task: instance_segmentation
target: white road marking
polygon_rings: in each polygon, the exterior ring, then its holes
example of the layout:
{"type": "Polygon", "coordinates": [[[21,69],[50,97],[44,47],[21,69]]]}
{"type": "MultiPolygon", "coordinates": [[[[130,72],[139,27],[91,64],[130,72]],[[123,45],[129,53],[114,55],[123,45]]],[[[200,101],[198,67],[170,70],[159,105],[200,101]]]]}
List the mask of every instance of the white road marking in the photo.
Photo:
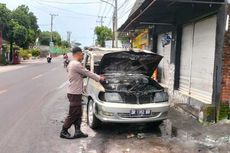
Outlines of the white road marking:
{"type": "Polygon", "coordinates": [[[39,78],[43,76],[41,73],[40,75],[38,75],[32,78],[32,80],[38,79],[39,78]]]}
{"type": "Polygon", "coordinates": [[[0,94],[6,93],[8,90],[0,90],[0,94]]]}
{"type": "Polygon", "coordinates": [[[60,89],[61,89],[65,87],[69,82],[70,81],[67,81],[63,83],[57,88],[60,89]]]}

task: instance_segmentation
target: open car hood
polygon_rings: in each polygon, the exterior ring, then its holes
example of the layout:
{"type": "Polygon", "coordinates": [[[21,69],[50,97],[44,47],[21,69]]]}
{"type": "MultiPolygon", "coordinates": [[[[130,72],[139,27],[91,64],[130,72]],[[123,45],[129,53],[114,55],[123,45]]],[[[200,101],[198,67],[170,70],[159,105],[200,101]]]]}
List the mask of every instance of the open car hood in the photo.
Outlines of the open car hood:
{"type": "Polygon", "coordinates": [[[130,73],[134,74],[132,73],[144,74],[149,76],[153,76],[152,75],[154,71],[157,67],[163,57],[157,54],[153,53],[142,52],[128,51],[123,51],[121,52],[117,52],[105,54],[102,58],[100,64],[100,74],[115,73],[119,72],[130,73]]]}

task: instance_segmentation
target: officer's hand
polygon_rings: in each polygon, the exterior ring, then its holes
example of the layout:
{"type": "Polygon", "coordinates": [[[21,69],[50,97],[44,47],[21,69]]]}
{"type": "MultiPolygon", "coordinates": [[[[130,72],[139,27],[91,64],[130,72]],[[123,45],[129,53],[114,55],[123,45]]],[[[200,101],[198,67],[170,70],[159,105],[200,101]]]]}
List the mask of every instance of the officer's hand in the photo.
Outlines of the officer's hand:
{"type": "Polygon", "coordinates": [[[100,75],[100,81],[103,81],[101,82],[105,81],[105,77],[102,75],[100,75]]]}

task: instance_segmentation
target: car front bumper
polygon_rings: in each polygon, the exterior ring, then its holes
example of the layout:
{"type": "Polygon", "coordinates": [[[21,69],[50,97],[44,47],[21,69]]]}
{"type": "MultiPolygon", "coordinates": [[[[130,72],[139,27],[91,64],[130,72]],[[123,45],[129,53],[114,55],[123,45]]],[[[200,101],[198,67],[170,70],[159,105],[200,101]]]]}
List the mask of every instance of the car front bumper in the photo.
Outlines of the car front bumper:
{"type": "Polygon", "coordinates": [[[128,104],[108,103],[102,103],[96,102],[94,106],[95,110],[94,112],[97,118],[103,122],[123,123],[137,123],[150,122],[159,121],[167,119],[168,116],[169,104],[168,102],[160,103],[140,104],[142,105],[134,104],[128,104]],[[130,115],[130,111],[133,110],[146,110],[151,111],[151,114],[149,115],[138,115],[134,116],[130,115]]]}

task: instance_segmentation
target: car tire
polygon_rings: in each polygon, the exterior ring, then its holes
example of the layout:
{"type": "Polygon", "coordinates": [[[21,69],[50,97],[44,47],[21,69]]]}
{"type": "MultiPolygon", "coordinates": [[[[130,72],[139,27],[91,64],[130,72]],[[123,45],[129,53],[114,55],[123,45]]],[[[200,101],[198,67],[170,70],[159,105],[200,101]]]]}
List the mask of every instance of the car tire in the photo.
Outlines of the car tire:
{"type": "Polygon", "coordinates": [[[87,121],[90,128],[95,129],[96,129],[100,126],[101,122],[95,115],[93,111],[93,105],[94,101],[92,99],[90,100],[89,101],[87,107],[87,121]]]}

